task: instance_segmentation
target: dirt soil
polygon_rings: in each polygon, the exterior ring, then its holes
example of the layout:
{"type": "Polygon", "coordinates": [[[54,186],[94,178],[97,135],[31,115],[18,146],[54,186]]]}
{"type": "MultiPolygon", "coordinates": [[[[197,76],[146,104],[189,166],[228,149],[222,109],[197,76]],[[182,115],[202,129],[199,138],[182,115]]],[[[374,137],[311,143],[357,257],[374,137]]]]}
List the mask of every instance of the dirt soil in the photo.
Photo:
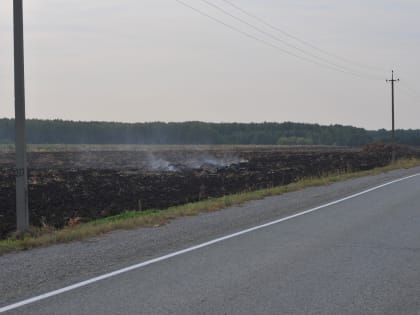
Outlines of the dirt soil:
{"type": "MultiPolygon", "coordinates": [[[[303,177],[370,169],[388,164],[391,158],[391,146],[376,145],[360,149],[332,148],[280,148],[236,147],[219,149],[197,150],[190,149],[147,151],[98,151],[76,152],[32,152],[28,154],[30,220],[34,226],[52,226],[58,228],[65,226],[71,219],[78,218],[89,220],[108,216],[128,210],[163,209],[171,206],[223,195],[288,184],[303,177]]],[[[0,153],[0,239],[15,229],[15,202],[14,157],[13,153],[0,153]]],[[[420,151],[412,148],[398,147],[397,157],[420,157],[420,151]]]]}

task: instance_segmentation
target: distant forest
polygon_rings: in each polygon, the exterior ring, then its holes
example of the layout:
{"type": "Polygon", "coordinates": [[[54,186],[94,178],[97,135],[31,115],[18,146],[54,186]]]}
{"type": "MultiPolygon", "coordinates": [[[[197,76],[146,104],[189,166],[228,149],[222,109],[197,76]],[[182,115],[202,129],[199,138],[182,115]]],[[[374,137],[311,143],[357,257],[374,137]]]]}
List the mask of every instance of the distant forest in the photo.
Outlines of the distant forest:
{"type": "MultiPolygon", "coordinates": [[[[360,146],[374,142],[389,142],[391,138],[391,132],[384,130],[370,131],[360,128],[338,125],[323,126],[315,124],[294,123],[290,122],[280,123],[209,123],[193,121],[192,122],[172,123],[155,122],[143,123],[85,122],[54,120],[42,120],[32,119],[27,121],[27,142],[33,144],[165,144],[169,145],[202,144],[216,145],[221,144],[254,144],[269,145],[273,144],[288,145],[319,145],[360,146]]],[[[0,119],[0,144],[14,144],[14,119],[0,119]]],[[[420,145],[420,130],[397,130],[396,139],[399,144],[420,145]]]]}

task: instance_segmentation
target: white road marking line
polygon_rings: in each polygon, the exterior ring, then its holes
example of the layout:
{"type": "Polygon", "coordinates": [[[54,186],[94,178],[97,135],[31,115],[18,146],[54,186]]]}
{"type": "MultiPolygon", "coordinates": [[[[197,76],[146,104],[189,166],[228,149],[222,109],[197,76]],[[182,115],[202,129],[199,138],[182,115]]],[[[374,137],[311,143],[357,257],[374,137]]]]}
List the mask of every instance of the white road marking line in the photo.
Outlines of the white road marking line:
{"type": "Polygon", "coordinates": [[[58,295],[73,290],[86,286],[93,283],[119,275],[140,268],[177,256],[203,248],[211,245],[217,243],[245,234],[261,229],[289,220],[301,216],[311,213],[330,206],[335,205],[371,192],[396,183],[420,176],[420,173],[398,179],[363,191],[335,201],[330,202],[314,208],[301,212],[276,220],[260,225],[228,235],[191,247],[165,255],[109,273],[96,277],[56,290],[40,295],[6,306],[0,308],[0,313],[2,313],[58,295]]]}

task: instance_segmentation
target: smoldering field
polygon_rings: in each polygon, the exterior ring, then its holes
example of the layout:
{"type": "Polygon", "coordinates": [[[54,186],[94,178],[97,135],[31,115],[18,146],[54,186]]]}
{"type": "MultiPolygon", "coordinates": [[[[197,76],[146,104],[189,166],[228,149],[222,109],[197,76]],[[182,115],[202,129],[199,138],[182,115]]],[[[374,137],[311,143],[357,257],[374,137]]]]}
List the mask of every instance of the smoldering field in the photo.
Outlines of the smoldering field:
{"type": "MultiPolygon", "coordinates": [[[[388,164],[391,157],[390,148],[385,146],[373,146],[362,149],[355,149],[331,147],[314,147],[240,146],[232,147],[155,147],[136,149],[119,148],[114,150],[109,147],[83,151],[75,148],[42,150],[35,150],[28,155],[30,221],[34,225],[61,228],[73,219],[79,218],[85,221],[116,214],[129,210],[164,209],[170,206],[241,192],[288,184],[304,177],[315,177],[331,173],[339,173],[370,169],[388,164]]],[[[15,229],[15,201],[14,156],[13,152],[0,152],[0,237],[4,238],[15,229]]],[[[398,156],[403,157],[420,157],[420,151],[408,148],[399,148],[398,156]]]]}

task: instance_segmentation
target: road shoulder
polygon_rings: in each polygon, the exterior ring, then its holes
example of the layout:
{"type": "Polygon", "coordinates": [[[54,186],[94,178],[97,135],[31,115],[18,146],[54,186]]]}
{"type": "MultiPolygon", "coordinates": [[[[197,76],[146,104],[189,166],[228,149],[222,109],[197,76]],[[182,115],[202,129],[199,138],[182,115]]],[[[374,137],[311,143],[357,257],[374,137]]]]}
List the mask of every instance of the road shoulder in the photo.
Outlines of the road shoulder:
{"type": "Polygon", "coordinates": [[[103,236],[83,241],[35,249],[25,252],[4,255],[0,257],[0,305],[5,305],[112,271],[219,237],[314,207],[392,180],[420,172],[420,168],[393,171],[378,175],[353,179],[320,187],[311,187],[298,191],[250,202],[240,206],[230,207],[222,211],[181,218],[173,221],[167,225],[156,228],[142,228],[126,231],[116,231],[103,236]]]}

